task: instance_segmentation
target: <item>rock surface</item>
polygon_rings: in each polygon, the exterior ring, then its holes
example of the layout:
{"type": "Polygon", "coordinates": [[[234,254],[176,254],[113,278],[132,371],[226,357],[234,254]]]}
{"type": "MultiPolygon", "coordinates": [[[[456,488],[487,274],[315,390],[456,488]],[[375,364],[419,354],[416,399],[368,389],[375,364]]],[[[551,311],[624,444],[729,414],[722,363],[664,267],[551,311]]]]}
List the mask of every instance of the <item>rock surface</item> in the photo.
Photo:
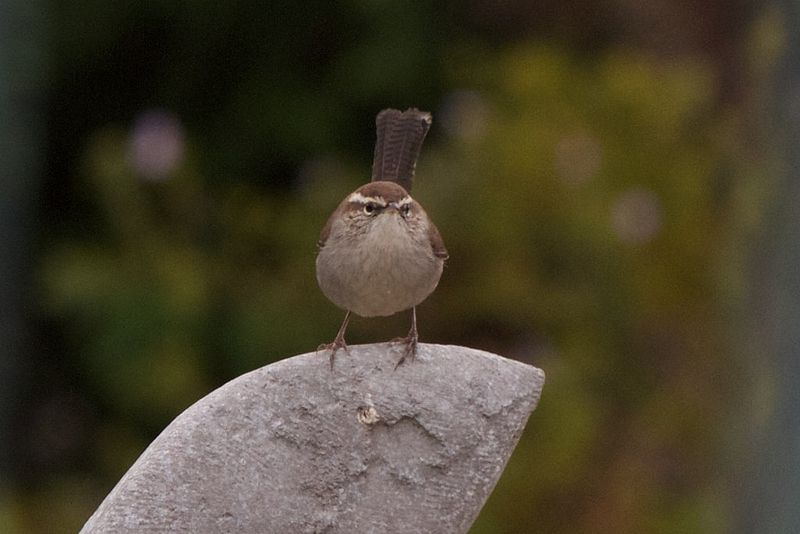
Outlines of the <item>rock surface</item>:
{"type": "Polygon", "coordinates": [[[467,532],[494,487],[538,401],[545,374],[535,367],[465,347],[420,344],[416,359],[394,368],[402,352],[397,344],[351,346],[349,353],[339,352],[332,372],[327,352],[310,353],[283,360],[238,377],[200,400],[175,419],[141,455],[81,530],[85,533],[108,532],[278,533],[289,532],[328,533],[467,532]]]}

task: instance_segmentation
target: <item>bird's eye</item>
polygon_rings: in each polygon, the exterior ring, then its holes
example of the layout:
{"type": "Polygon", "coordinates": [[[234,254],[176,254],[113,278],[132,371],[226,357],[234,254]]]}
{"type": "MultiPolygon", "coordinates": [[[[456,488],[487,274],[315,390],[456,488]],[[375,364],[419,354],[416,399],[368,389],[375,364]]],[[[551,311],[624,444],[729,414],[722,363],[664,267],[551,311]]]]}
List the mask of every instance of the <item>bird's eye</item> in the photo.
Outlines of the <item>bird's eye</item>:
{"type": "Polygon", "coordinates": [[[409,204],[404,204],[400,209],[401,213],[404,217],[409,215],[411,211],[411,205],[409,204]]]}
{"type": "Polygon", "coordinates": [[[363,210],[366,215],[371,215],[377,210],[377,206],[373,203],[368,203],[364,206],[363,210]]]}

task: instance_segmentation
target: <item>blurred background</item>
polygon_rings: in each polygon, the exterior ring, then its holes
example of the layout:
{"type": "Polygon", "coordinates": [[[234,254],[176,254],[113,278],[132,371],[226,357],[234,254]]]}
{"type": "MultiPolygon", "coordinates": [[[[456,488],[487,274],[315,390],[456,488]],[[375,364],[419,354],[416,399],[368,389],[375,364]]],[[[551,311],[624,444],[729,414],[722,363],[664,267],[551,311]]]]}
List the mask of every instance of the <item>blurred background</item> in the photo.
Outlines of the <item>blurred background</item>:
{"type": "MultiPolygon", "coordinates": [[[[370,1],[253,2],[64,2],[5,0],[0,15],[0,533],[75,533],[150,441],[179,413],[206,393],[246,371],[310,350],[334,337],[344,315],[321,295],[314,278],[317,233],[339,200],[370,177],[375,113],[386,106],[432,110],[435,119],[418,167],[415,194],[436,222],[452,255],[438,290],[418,309],[422,341],[480,347],[546,370],[546,388],[515,453],[472,533],[800,532],[800,259],[800,198],[797,141],[800,130],[800,5],[795,1],[720,0],[370,1]]],[[[381,341],[406,333],[408,314],[385,319],[353,320],[349,343],[381,341]]]]}

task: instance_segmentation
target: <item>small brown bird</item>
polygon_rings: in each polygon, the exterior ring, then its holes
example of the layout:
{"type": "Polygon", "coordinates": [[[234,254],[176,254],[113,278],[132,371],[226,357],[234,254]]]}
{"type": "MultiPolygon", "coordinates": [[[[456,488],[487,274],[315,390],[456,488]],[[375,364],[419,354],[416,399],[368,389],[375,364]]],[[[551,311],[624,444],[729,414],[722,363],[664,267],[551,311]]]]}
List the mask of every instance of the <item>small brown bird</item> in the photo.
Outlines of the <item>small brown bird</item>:
{"type": "Polygon", "coordinates": [[[384,109],[376,117],[377,136],[372,171],[372,181],[358,188],[343,200],[328,220],[321,233],[316,264],[317,279],[322,292],[336,305],[346,311],[344,320],[333,342],[319,348],[331,350],[330,361],[332,367],[337,349],[348,349],[344,337],[351,312],[364,317],[388,316],[410,308],[412,312],[411,329],[406,337],[399,340],[407,346],[397,366],[415,356],[418,342],[415,307],[431,294],[438,284],[448,254],[439,232],[422,207],[409,194],[420,149],[432,122],[431,114],[411,108],[403,112],[393,109],[384,109]]]}

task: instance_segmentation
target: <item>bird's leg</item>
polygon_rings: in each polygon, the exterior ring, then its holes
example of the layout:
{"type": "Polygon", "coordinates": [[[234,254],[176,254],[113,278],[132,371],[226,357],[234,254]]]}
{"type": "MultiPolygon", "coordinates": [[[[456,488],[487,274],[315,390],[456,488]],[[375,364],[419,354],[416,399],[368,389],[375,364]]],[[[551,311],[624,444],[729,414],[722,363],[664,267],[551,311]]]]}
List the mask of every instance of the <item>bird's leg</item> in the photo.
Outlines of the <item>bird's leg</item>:
{"type": "Polygon", "coordinates": [[[405,338],[400,338],[395,341],[406,345],[403,355],[394,368],[396,369],[407,359],[412,362],[415,357],[417,352],[418,336],[416,322],[416,311],[415,307],[412,307],[412,323],[411,328],[408,334],[405,338]]]}
{"type": "Polygon", "coordinates": [[[316,351],[325,350],[330,350],[330,362],[331,370],[333,370],[335,355],[338,349],[344,349],[347,353],[349,350],[344,338],[345,333],[349,320],[351,312],[347,310],[344,320],[333,342],[327,344],[323,344],[318,347],[316,351]]]}

